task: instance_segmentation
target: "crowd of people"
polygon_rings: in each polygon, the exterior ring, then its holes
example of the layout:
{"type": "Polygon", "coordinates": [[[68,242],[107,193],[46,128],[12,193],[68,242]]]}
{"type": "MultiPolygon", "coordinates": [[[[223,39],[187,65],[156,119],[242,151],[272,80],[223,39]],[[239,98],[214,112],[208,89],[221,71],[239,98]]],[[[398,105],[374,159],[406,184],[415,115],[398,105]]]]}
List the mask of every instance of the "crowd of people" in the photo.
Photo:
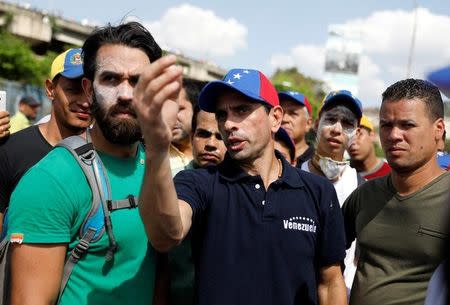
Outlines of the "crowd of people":
{"type": "Polygon", "coordinates": [[[339,305],[406,304],[446,304],[445,284],[445,276],[432,276],[436,269],[445,271],[448,197],[450,174],[439,165],[437,154],[445,138],[444,109],[440,92],[432,83],[418,79],[401,80],[386,88],[381,97],[379,133],[385,160],[375,153],[376,130],[364,112],[361,101],[348,90],[332,91],[325,96],[316,119],[307,96],[295,91],[277,92],[270,80],[259,70],[243,68],[232,69],[222,79],[207,83],[184,78],[174,55],[164,55],[149,31],[136,21],[95,30],[80,49],[70,49],[57,56],[44,86],[52,105],[49,120],[30,126],[40,103],[28,96],[21,100],[18,113],[10,121],[8,112],[0,112],[0,206],[3,242],[9,254],[2,257],[10,272],[0,276],[4,279],[2,297],[9,304],[201,304],[328,304],[339,305]],[[60,143],[77,142],[83,144],[72,151],[60,143]],[[23,129],[17,132],[12,126],[20,119],[23,129]],[[313,128],[316,135],[315,141],[306,141],[313,128]],[[79,162],[93,171],[87,175],[79,162]]]}

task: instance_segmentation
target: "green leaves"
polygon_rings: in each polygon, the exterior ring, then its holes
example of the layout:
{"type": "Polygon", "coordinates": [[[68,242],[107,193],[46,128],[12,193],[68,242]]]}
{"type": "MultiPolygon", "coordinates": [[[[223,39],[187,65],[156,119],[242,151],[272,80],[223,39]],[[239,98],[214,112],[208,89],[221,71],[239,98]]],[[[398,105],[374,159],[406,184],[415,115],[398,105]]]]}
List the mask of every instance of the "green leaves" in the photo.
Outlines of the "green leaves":
{"type": "Polygon", "coordinates": [[[312,107],[313,111],[313,118],[316,118],[325,94],[322,89],[322,81],[304,75],[297,70],[297,68],[291,68],[287,69],[278,69],[271,78],[271,79],[275,86],[278,91],[291,90],[300,92],[304,94],[308,99],[312,107]]]}
{"type": "Polygon", "coordinates": [[[0,30],[0,76],[6,79],[13,80],[36,85],[42,85],[47,77],[49,73],[51,63],[57,54],[53,52],[47,52],[47,54],[43,56],[38,56],[34,54],[29,44],[7,32],[4,30],[0,30]]]}

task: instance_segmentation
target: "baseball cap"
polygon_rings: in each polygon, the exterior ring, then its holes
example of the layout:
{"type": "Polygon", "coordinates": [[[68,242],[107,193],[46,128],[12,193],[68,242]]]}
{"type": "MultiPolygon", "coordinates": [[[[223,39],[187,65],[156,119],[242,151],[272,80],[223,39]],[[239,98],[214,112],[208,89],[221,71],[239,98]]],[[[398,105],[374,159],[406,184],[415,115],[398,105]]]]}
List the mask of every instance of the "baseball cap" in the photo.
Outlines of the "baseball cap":
{"type": "Polygon", "coordinates": [[[360,120],[362,116],[362,105],[358,98],[355,97],[350,91],[346,90],[338,90],[336,91],[331,91],[324,99],[322,107],[319,113],[319,116],[322,111],[327,109],[337,104],[345,104],[350,107],[351,110],[356,114],[358,119],[360,120]]]}
{"type": "Polygon", "coordinates": [[[364,127],[370,130],[371,131],[375,130],[374,129],[374,127],[372,123],[367,116],[363,115],[362,116],[360,122],[360,127],[364,127]]]}
{"type": "Polygon", "coordinates": [[[278,96],[280,100],[285,99],[290,100],[299,104],[306,107],[308,111],[309,115],[311,115],[312,109],[312,108],[306,96],[303,94],[299,92],[295,91],[283,91],[278,93],[278,96]]]}
{"type": "Polygon", "coordinates": [[[19,103],[23,103],[28,105],[31,106],[40,106],[41,104],[42,103],[34,98],[35,97],[29,96],[24,96],[20,99],[19,103]]]}
{"type": "Polygon", "coordinates": [[[271,107],[279,105],[279,101],[277,91],[264,74],[257,70],[247,69],[232,69],[226,74],[222,80],[209,82],[202,90],[199,97],[199,105],[202,110],[209,112],[214,112],[216,103],[218,98],[225,89],[231,89],[251,99],[271,107]]]}
{"type": "Polygon", "coordinates": [[[82,51],[80,47],[75,49],[70,49],[58,55],[54,60],[51,67],[50,75],[50,79],[54,79],[58,74],[60,74],[65,77],[71,79],[78,78],[83,76],[83,68],[82,51]]]}

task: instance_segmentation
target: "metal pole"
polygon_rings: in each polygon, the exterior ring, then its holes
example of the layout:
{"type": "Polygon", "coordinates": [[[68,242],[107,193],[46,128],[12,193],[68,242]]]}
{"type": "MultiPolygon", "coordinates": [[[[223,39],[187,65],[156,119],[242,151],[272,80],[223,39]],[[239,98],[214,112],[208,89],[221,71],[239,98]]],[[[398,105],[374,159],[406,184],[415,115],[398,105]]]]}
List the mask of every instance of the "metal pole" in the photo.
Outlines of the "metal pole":
{"type": "Polygon", "coordinates": [[[412,34],[410,47],[409,52],[407,68],[406,78],[410,78],[411,76],[411,71],[413,56],[415,44],[416,37],[417,23],[418,2],[417,0],[416,0],[414,0],[415,6],[414,13],[413,26],[413,30],[412,34]]]}

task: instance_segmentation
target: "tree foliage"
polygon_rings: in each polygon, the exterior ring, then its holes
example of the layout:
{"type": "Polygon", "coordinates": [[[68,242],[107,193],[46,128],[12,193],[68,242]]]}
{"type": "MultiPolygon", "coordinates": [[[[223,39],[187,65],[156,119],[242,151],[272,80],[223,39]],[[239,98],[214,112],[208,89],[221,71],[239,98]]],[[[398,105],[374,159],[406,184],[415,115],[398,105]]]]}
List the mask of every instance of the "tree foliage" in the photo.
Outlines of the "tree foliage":
{"type": "Polygon", "coordinates": [[[286,69],[278,69],[271,78],[271,79],[275,86],[278,91],[282,91],[289,90],[297,91],[303,93],[308,99],[311,104],[313,111],[313,118],[316,118],[325,94],[322,89],[323,82],[320,80],[305,76],[296,69],[298,68],[290,68],[286,69]]]}
{"type": "Polygon", "coordinates": [[[48,52],[46,55],[39,57],[32,51],[31,46],[24,41],[16,37],[4,30],[0,30],[0,41],[2,42],[0,45],[0,77],[6,79],[13,80],[36,85],[42,85],[49,73],[51,62],[57,55],[53,52],[48,52]]]}

